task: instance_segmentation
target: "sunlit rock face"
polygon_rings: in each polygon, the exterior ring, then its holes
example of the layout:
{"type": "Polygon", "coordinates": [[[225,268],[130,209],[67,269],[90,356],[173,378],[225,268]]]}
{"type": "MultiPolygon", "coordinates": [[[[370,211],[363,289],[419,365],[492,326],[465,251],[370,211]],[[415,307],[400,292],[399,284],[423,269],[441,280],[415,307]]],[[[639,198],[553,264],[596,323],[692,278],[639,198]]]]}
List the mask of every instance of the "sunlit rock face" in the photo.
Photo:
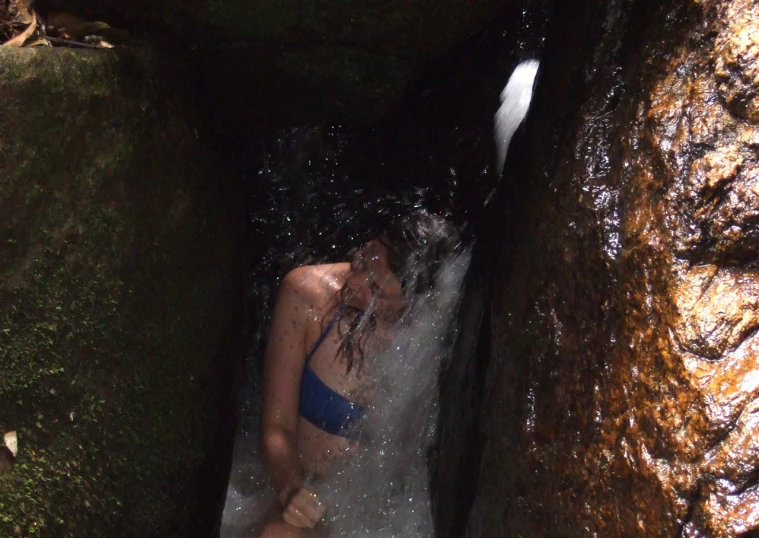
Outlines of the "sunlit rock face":
{"type": "Polygon", "coordinates": [[[558,4],[529,125],[529,149],[519,161],[523,171],[515,180],[529,183],[525,210],[515,222],[517,247],[506,249],[493,303],[493,383],[482,424],[487,438],[478,493],[468,536],[671,536],[700,537],[754,536],[759,528],[759,132],[759,1],[734,0],[689,2],[585,2],[569,7],[558,4]]]}

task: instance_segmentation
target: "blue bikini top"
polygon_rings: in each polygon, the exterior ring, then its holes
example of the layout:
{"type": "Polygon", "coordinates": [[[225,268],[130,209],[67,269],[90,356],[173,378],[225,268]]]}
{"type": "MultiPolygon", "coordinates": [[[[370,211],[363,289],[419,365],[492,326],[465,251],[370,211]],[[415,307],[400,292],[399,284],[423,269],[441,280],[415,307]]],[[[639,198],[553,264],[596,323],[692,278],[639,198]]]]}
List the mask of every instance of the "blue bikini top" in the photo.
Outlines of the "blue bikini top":
{"type": "Polygon", "coordinates": [[[299,412],[301,416],[325,432],[351,439],[357,439],[360,434],[360,426],[366,411],[364,407],[349,400],[326,385],[316,374],[310,366],[310,361],[315,352],[327,337],[338,318],[339,311],[332,319],[320,336],[311,352],[307,355],[303,372],[300,391],[299,412]]]}

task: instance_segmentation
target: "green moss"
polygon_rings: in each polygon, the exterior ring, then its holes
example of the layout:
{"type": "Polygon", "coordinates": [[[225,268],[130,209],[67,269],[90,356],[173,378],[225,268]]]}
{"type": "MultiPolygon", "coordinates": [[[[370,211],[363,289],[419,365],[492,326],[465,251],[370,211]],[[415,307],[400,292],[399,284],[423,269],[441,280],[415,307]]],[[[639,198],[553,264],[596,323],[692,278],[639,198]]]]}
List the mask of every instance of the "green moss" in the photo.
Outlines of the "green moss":
{"type": "Polygon", "coordinates": [[[0,201],[5,209],[0,226],[0,432],[17,430],[20,452],[12,472],[0,477],[0,535],[113,536],[123,535],[168,536],[188,510],[194,476],[216,434],[219,382],[215,363],[228,335],[234,257],[229,225],[214,183],[221,171],[213,171],[192,127],[193,114],[173,101],[169,80],[178,74],[165,68],[154,56],[48,50],[0,51],[0,65],[13,66],[0,72],[0,118],[0,201]]]}
{"type": "Polygon", "coordinates": [[[287,52],[283,54],[278,66],[292,76],[303,79],[303,86],[317,88],[323,95],[323,106],[328,110],[331,117],[348,121],[355,121],[358,116],[368,120],[380,118],[403,94],[412,75],[411,65],[404,60],[370,53],[363,50],[349,47],[309,47],[287,52]]]}
{"type": "Polygon", "coordinates": [[[227,39],[249,39],[253,36],[256,40],[269,41],[280,41],[292,38],[298,35],[301,12],[303,3],[297,0],[259,0],[252,2],[231,2],[227,0],[205,0],[205,10],[203,15],[210,27],[217,33],[227,39]]]}
{"type": "Polygon", "coordinates": [[[353,47],[415,61],[432,57],[442,52],[453,43],[466,37],[486,23],[503,8],[503,3],[495,0],[481,0],[466,2],[437,2],[433,5],[427,0],[367,0],[363,2],[352,0],[333,0],[317,2],[305,2],[293,0],[202,0],[204,9],[193,10],[194,23],[204,28],[203,36],[219,39],[285,43],[291,45],[306,43],[353,47]]]}

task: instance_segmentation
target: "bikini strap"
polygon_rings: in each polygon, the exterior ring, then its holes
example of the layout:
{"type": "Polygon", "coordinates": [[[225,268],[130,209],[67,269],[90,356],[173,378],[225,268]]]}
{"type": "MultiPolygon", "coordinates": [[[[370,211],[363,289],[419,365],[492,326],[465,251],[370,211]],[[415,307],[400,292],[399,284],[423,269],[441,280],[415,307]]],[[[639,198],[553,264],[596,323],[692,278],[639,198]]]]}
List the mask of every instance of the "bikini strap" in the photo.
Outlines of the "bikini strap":
{"type": "Polygon", "coordinates": [[[338,309],[322,333],[312,349],[306,357],[306,364],[310,364],[309,363],[313,355],[330,333],[332,328],[338,319],[341,313],[341,309],[338,309]]]}

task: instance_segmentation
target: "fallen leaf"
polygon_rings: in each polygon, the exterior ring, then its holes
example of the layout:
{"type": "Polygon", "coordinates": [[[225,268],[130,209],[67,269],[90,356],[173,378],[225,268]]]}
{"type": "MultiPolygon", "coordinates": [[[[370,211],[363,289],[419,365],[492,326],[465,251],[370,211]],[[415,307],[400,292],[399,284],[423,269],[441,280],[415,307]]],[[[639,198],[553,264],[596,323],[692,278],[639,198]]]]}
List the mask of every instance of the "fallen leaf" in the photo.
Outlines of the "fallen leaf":
{"type": "Polygon", "coordinates": [[[36,13],[32,10],[32,21],[27,28],[20,34],[4,43],[0,46],[10,46],[19,47],[23,46],[24,42],[31,36],[36,29],[36,24],[37,20],[36,17],[36,13]]]}
{"type": "Polygon", "coordinates": [[[19,24],[30,24],[33,18],[28,1],[26,0],[10,0],[7,6],[8,13],[11,17],[11,22],[19,24]]]}
{"type": "MultiPolygon", "coordinates": [[[[25,44],[25,47],[52,46],[52,44],[46,39],[40,36],[34,38],[25,44]]],[[[53,394],[55,392],[50,392],[53,394]]]]}
{"type": "Polygon", "coordinates": [[[105,36],[127,34],[123,31],[114,29],[106,23],[101,21],[87,22],[69,14],[59,13],[49,24],[60,37],[65,34],[71,39],[77,41],[82,41],[85,37],[94,35],[107,37],[105,36]]]}
{"type": "Polygon", "coordinates": [[[108,42],[104,40],[101,40],[97,42],[97,46],[101,48],[108,48],[106,49],[114,48],[114,45],[113,45],[108,42]]]}
{"type": "MultiPolygon", "coordinates": [[[[117,29],[102,21],[89,22],[69,13],[61,12],[49,12],[47,19],[47,32],[50,37],[83,43],[91,45],[95,48],[111,48],[115,46],[125,44],[129,39],[129,33],[123,30],[117,29]],[[106,43],[99,46],[98,41],[106,43]]],[[[55,44],[60,44],[68,46],[74,46],[70,43],[60,43],[51,41],[55,44]]]]}
{"type": "Polygon", "coordinates": [[[10,431],[4,434],[4,442],[5,446],[9,449],[14,457],[18,454],[18,444],[16,431],[10,431]]]}

